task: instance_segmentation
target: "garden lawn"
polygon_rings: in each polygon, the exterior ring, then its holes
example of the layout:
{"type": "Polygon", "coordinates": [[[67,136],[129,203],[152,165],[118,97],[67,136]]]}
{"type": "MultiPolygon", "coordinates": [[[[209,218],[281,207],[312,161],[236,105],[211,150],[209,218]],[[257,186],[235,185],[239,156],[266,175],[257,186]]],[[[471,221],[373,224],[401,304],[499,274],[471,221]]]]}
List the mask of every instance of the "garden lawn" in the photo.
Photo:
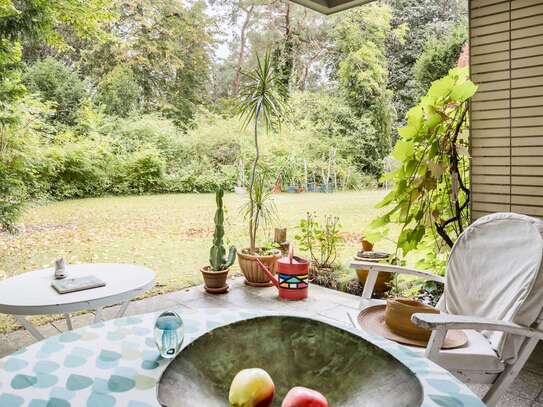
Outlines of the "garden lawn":
{"type": "MultiPolygon", "coordinates": [[[[207,264],[213,231],[213,217],[215,209],[214,194],[172,194],[161,195],[97,198],[65,201],[29,209],[23,217],[21,231],[18,235],[0,234],[0,279],[35,269],[51,267],[55,258],[64,257],[68,264],[92,262],[135,263],[147,266],[157,272],[157,285],[148,295],[168,292],[201,283],[200,267],[207,264]]],[[[379,212],[373,206],[386,194],[382,189],[358,192],[280,194],[274,195],[277,212],[276,226],[289,227],[289,240],[293,240],[297,223],[310,211],[316,213],[321,220],[327,214],[339,216],[343,234],[346,241],[340,252],[340,262],[347,262],[357,250],[360,233],[379,212]]],[[[227,211],[225,224],[227,243],[245,247],[248,242],[246,223],[239,214],[239,210],[247,197],[227,193],[224,200],[227,211]]],[[[0,332],[7,332],[18,327],[14,319],[0,314],[0,332]]],[[[392,245],[384,244],[380,249],[391,249],[392,245]]],[[[274,230],[270,230],[265,235],[272,238],[274,230]]],[[[240,273],[236,265],[233,272],[240,273]]]]}

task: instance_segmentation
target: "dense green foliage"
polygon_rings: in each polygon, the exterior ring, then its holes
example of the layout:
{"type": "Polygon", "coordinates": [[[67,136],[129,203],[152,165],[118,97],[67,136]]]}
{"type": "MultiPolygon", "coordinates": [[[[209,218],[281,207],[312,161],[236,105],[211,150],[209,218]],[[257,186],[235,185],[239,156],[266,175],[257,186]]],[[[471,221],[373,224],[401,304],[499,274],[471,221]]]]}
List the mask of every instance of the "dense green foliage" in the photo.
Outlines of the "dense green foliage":
{"type": "Polygon", "coordinates": [[[140,111],[142,104],[143,92],[131,68],[123,66],[117,66],[110,72],[98,83],[95,101],[98,105],[103,106],[105,114],[122,117],[127,117],[132,114],[136,114],[140,111]]]}
{"type": "Polygon", "coordinates": [[[379,176],[382,169],[381,161],[389,151],[392,124],[394,120],[394,113],[391,102],[392,94],[387,87],[388,81],[388,65],[385,56],[385,45],[387,38],[398,33],[392,32],[390,22],[392,15],[389,7],[373,4],[363,8],[358,8],[349,12],[346,18],[341,19],[336,26],[334,33],[338,65],[337,74],[341,90],[351,111],[351,115],[362,125],[361,131],[348,132],[356,137],[350,148],[365,151],[370,151],[374,154],[372,158],[373,166],[364,165],[366,160],[356,160],[360,170],[379,176]],[[370,149],[367,144],[372,144],[370,149]]]}
{"type": "Polygon", "coordinates": [[[70,31],[76,38],[98,38],[102,32],[102,24],[111,17],[103,0],[91,0],[87,1],[67,0],[56,2],[47,2],[36,0],[17,2],[5,0],[0,3],[0,226],[11,231],[24,203],[31,195],[30,191],[36,183],[35,177],[39,169],[36,164],[37,144],[34,140],[27,140],[27,133],[41,130],[42,120],[34,120],[35,116],[46,110],[45,106],[38,106],[37,102],[29,98],[23,99],[26,90],[21,81],[23,46],[30,46],[38,42],[46,46],[66,47],[63,33],[70,31]]]}
{"type": "Polygon", "coordinates": [[[54,107],[54,112],[53,119],[58,121],[64,124],[73,125],[78,111],[87,95],[83,82],[74,71],[55,59],[51,58],[47,58],[32,65],[23,76],[23,81],[29,91],[35,93],[41,100],[52,102],[54,107]]]}
{"type": "Polygon", "coordinates": [[[391,207],[386,213],[373,222],[372,227],[385,227],[392,222],[401,224],[401,232],[398,237],[397,246],[404,256],[416,249],[425,251],[426,257],[422,260],[434,267],[440,263],[440,255],[448,252],[469,221],[469,186],[467,173],[469,162],[466,128],[469,99],[475,94],[477,88],[467,77],[467,69],[453,69],[447,76],[433,83],[427,94],[423,97],[418,105],[410,110],[407,115],[407,125],[399,130],[401,138],[397,142],[391,155],[401,163],[396,170],[386,176],[395,182],[392,191],[385,196],[379,207],[391,207]],[[445,250],[441,250],[445,242],[445,250]]]}
{"type": "Polygon", "coordinates": [[[258,166],[276,188],[353,189],[376,184],[393,141],[395,123],[437,77],[454,65],[465,34],[461,9],[455,0],[449,0],[444,10],[442,2],[397,0],[372,4],[326,18],[287,1],[269,2],[261,0],[209,1],[221,7],[210,12],[204,1],[182,2],[175,0],[66,0],[50,2],[6,0],[0,3],[0,228],[13,229],[24,203],[30,200],[75,198],[111,194],[136,194],[158,192],[205,192],[247,185],[255,155],[252,131],[244,129],[235,109],[242,89],[251,79],[240,74],[256,66],[256,53],[271,49],[271,70],[282,86],[281,100],[289,105],[281,130],[269,135],[261,134],[258,166]],[[223,32],[237,32],[227,38],[227,49],[220,58],[216,53],[223,32]]]}
{"type": "MultiPolygon", "coordinates": [[[[82,72],[86,73],[95,83],[100,83],[102,91],[115,98],[111,91],[115,89],[130,93],[129,105],[136,107],[141,103],[141,107],[145,112],[160,111],[182,127],[192,118],[197,105],[204,101],[204,87],[208,74],[210,59],[209,49],[212,41],[211,33],[213,21],[204,12],[205,5],[204,1],[196,1],[192,5],[185,2],[181,3],[175,0],[141,0],[135,1],[115,0],[111,6],[117,17],[108,27],[112,35],[106,41],[89,45],[79,60],[82,72]],[[128,84],[130,89],[123,88],[123,82],[128,84]]],[[[118,103],[106,104],[111,112],[119,110],[118,103]]],[[[126,114],[126,110],[121,110],[120,114],[126,114]]],[[[116,95],[121,100],[123,95],[116,95]]]]}
{"type": "Polygon", "coordinates": [[[466,25],[460,24],[451,32],[443,34],[438,37],[434,36],[428,38],[423,51],[413,68],[413,76],[420,89],[420,94],[425,94],[433,82],[446,76],[451,67],[456,64],[464,46],[468,40],[466,25]]]}
{"type": "Polygon", "coordinates": [[[393,93],[394,106],[397,113],[397,121],[394,126],[395,129],[401,127],[404,123],[406,112],[417,103],[420,96],[424,95],[427,88],[421,89],[413,75],[413,68],[427,44],[428,39],[433,37],[442,38],[445,34],[450,32],[458,25],[465,26],[467,22],[467,1],[443,0],[388,0],[393,10],[392,26],[397,29],[402,29],[406,32],[402,40],[392,37],[386,50],[390,70],[393,74],[389,76],[389,88],[393,93]]]}

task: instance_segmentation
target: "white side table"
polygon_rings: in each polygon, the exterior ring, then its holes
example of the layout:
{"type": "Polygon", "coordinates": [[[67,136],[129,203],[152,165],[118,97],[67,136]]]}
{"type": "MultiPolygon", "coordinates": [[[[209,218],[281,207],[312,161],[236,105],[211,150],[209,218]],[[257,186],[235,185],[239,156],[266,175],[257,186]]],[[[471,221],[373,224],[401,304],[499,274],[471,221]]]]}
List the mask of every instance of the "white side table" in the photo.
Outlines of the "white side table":
{"type": "Polygon", "coordinates": [[[65,294],[60,294],[50,285],[54,278],[54,269],[45,269],[24,273],[5,280],[0,281],[0,313],[11,314],[38,340],[45,339],[40,333],[25,317],[30,315],[63,314],[66,319],[68,329],[73,329],[69,313],[89,309],[96,310],[95,322],[102,321],[102,307],[123,303],[116,317],[123,316],[131,299],[144,293],[154,285],[155,273],[151,270],[145,267],[129,264],[79,264],[66,266],[67,278],[72,278],[92,275],[104,281],[106,285],[102,287],[65,294]]]}

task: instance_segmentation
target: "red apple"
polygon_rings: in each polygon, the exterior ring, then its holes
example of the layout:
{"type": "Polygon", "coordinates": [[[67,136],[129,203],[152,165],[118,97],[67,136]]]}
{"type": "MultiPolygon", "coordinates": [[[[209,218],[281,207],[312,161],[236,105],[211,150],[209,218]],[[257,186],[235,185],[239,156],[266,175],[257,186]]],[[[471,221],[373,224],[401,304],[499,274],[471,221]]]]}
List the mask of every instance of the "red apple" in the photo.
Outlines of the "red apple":
{"type": "Polygon", "coordinates": [[[256,368],[251,369],[245,369],[238,372],[231,383],[229,395],[230,407],[269,407],[273,400],[275,392],[275,386],[269,374],[262,369],[256,368]]]}
{"type": "Polygon", "coordinates": [[[287,394],[282,403],[282,407],[328,407],[328,403],[325,397],[320,393],[314,390],[303,387],[293,387],[287,394]]]}

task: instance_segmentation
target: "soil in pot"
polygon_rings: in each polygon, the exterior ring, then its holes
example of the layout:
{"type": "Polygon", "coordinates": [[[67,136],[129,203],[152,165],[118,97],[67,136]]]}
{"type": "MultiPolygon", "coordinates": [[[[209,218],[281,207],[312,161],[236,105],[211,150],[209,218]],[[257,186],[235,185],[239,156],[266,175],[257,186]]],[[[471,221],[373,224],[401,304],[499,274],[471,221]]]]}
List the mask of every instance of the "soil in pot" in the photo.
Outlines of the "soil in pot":
{"type": "Polygon", "coordinates": [[[213,271],[210,266],[206,266],[200,269],[204,280],[204,285],[207,292],[214,294],[226,293],[229,287],[226,282],[228,274],[231,269],[227,269],[222,271],[213,271]]]}
{"type": "Polygon", "coordinates": [[[275,264],[281,256],[280,250],[273,250],[272,254],[257,255],[250,254],[249,249],[238,249],[237,253],[239,266],[245,278],[245,284],[255,287],[268,287],[272,285],[265,273],[261,269],[256,260],[257,257],[274,275],[275,273],[275,264]]]}

